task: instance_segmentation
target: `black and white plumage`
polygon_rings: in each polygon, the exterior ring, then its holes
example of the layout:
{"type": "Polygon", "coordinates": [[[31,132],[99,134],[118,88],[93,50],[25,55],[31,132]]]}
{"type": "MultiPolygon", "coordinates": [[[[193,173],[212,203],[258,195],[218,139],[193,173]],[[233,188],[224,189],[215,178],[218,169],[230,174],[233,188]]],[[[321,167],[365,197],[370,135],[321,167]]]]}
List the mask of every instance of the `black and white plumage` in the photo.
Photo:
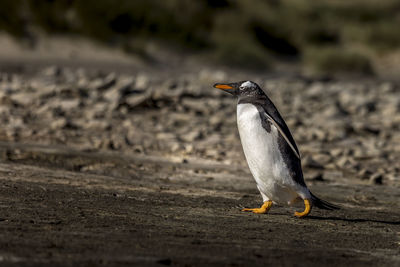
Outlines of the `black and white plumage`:
{"type": "MultiPolygon", "coordinates": [[[[268,208],[274,203],[291,205],[299,198],[305,200],[305,204],[309,203],[309,209],[306,213],[296,216],[302,217],[308,214],[312,205],[323,209],[336,209],[337,207],[314,196],[307,187],[304,181],[299,151],[295,142],[285,122],[272,102],[259,86],[255,83],[250,81],[243,81],[243,82],[223,84],[217,84],[213,86],[238,97],[237,112],[237,123],[241,141],[246,159],[250,170],[256,182],[263,199],[264,203],[270,202],[268,208]]],[[[255,211],[260,209],[246,209],[255,211]]]]}

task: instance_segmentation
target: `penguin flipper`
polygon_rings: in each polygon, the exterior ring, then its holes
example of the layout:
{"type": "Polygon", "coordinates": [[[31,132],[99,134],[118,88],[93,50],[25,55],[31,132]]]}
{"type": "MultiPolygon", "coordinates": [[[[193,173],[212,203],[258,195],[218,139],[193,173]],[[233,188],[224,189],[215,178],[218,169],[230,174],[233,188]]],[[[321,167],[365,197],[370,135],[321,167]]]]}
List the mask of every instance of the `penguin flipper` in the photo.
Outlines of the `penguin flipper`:
{"type": "Polygon", "coordinates": [[[294,146],[288,137],[284,132],[283,130],[275,120],[267,113],[265,113],[265,115],[270,122],[277,128],[279,132],[285,140],[290,147],[294,153],[296,157],[300,159],[300,156],[298,151],[295,147],[295,143],[294,146]]]}

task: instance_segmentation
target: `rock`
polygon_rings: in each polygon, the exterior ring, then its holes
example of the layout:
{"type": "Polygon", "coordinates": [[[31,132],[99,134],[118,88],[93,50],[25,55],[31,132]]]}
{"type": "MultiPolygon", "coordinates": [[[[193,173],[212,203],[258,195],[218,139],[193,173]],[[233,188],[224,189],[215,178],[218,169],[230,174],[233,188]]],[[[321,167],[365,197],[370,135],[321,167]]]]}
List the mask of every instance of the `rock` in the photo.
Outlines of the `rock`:
{"type": "Polygon", "coordinates": [[[52,130],[61,129],[65,127],[66,127],[67,123],[67,122],[66,118],[59,118],[54,120],[50,123],[50,127],[52,130]]]}
{"type": "Polygon", "coordinates": [[[172,112],[174,113],[170,113],[168,117],[174,122],[174,125],[175,127],[183,124],[186,124],[192,120],[193,118],[190,114],[186,113],[172,112]],[[175,122],[179,122],[178,124],[175,122]]]}
{"type": "Polygon", "coordinates": [[[144,153],[144,149],[143,146],[139,145],[134,145],[133,148],[133,152],[138,153],[144,153]]]}
{"type": "Polygon", "coordinates": [[[367,155],[367,151],[363,148],[358,147],[353,149],[353,154],[354,158],[358,159],[362,159],[368,157],[367,155]]]}
{"type": "Polygon", "coordinates": [[[315,175],[310,176],[310,180],[315,181],[321,182],[326,180],[324,178],[323,176],[323,173],[319,172],[317,173],[313,174],[315,175]]]}
{"type": "Polygon", "coordinates": [[[123,104],[128,105],[129,108],[133,108],[138,106],[142,104],[146,101],[151,98],[152,95],[151,90],[132,90],[132,86],[134,82],[133,77],[122,77],[117,83],[117,84],[108,89],[102,96],[105,100],[111,104],[111,109],[115,109],[118,105],[123,104]]]}
{"type": "Polygon", "coordinates": [[[51,77],[59,77],[61,75],[62,71],[62,69],[58,66],[52,66],[48,67],[44,69],[43,69],[41,73],[46,76],[51,77]]]}
{"type": "Polygon", "coordinates": [[[208,114],[210,109],[209,108],[204,102],[199,100],[200,99],[192,98],[186,98],[182,99],[182,105],[188,109],[188,110],[192,110],[196,112],[201,112],[205,114],[208,114]]]}
{"type": "Polygon", "coordinates": [[[355,161],[352,157],[344,156],[337,160],[336,162],[337,166],[341,168],[349,169],[353,169],[358,170],[359,168],[359,163],[355,161]]]}
{"type": "MultiPolygon", "coordinates": [[[[172,141],[174,142],[169,142],[170,151],[172,152],[176,152],[182,149],[182,148],[179,142],[172,141]]],[[[185,152],[189,153],[192,151],[187,151],[185,152]]]]}
{"type": "Polygon", "coordinates": [[[384,93],[392,93],[396,91],[396,87],[393,83],[387,82],[383,82],[385,83],[382,83],[379,87],[378,91],[384,93]]]}
{"type": "Polygon", "coordinates": [[[370,178],[369,180],[370,184],[381,185],[383,184],[383,176],[382,174],[378,172],[378,173],[373,174],[370,178]]]}
{"type": "Polygon", "coordinates": [[[31,86],[38,88],[41,88],[37,90],[37,97],[41,99],[50,98],[50,97],[54,97],[58,92],[59,87],[58,87],[53,84],[46,85],[36,84],[32,83],[31,86]]]}
{"type": "Polygon", "coordinates": [[[88,108],[84,114],[85,118],[88,120],[102,119],[105,118],[108,111],[108,103],[100,102],[93,104],[89,109],[88,108]]]}
{"type": "Polygon", "coordinates": [[[10,116],[10,110],[7,106],[1,105],[0,106],[0,122],[3,119],[8,119],[10,116]]]}
{"type": "Polygon", "coordinates": [[[135,86],[134,84],[135,89],[139,89],[144,90],[147,88],[148,88],[149,82],[150,81],[148,76],[144,74],[138,74],[136,77],[135,84],[135,86]]]}
{"type": "Polygon", "coordinates": [[[74,110],[76,110],[77,111],[80,104],[80,100],[78,99],[65,99],[60,101],[56,104],[55,105],[59,107],[64,111],[68,113],[74,110]]]}
{"type": "Polygon", "coordinates": [[[318,162],[315,160],[314,160],[312,156],[306,156],[302,161],[304,166],[308,168],[320,169],[324,169],[323,165],[322,165],[318,162]]]}
{"type": "Polygon", "coordinates": [[[112,150],[119,150],[121,149],[124,142],[123,142],[119,139],[117,140],[111,140],[109,145],[112,150]]]}
{"type": "Polygon", "coordinates": [[[20,117],[15,116],[11,116],[10,118],[9,116],[8,126],[13,127],[11,128],[17,129],[17,128],[19,129],[24,127],[25,125],[25,124],[22,118],[20,117]]]}
{"type": "Polygon", "coordinates": [[[151,92],[147,92],[143,94],[132,94],[127,96],[123,99],[123,103],[125,103],[128,107],[129,109],[133,109],[142,106],[148,101],[152,99],[151,92]]]}
{"type": "Polygon", "coordinates": [[[189,132],[185,134],[180,135],[180,139],[186,142],[192,142],[201,138],[202,138],[202,135],[200,131],[195,129],[195,130],[189,132]]]}
{"type": "Polygon", "coordinates": [[[114,87],[108,90],[102,95],[105,100],[113,106],[117,106],[119,102],[121,97],[121,93],[119,89],[120,88],[114,87]]]}
{"type": "Polygon", "coordinates": [[[311,132],[311,136],[310,140],[316,140],[314,139],[318,140],[323,141],[327,139],[327,133],[323,130],[318,128],[314,128],[311,132]]]}
{"type": "Polygon", "coordinates": [[[393,182],[398,181],[400,180],[400,175],[395,173],[390,173],[384,176],[386,177],[384,178],[388,179],[388,180],[393,182]]]}
{"type": "Polygon", "coordinates": [[[330,162],[331,160],[331,156],[326,154],[315,154],[317,155],[313,155],[313,159],[320,164],[324,166],[330,162]]]}
{"type": "Polygon", "coordinates": [[[26,106],[30,105],[34,100],[35,102],[35,96],[31,94],[24,92],[19,92],[21,93],[11,95],[10,99],[17,105],[26,106]]]}
{"type": "Polygon", "coordinates": [[[85,129],[95,130],[99,130],[103,131],[110,130],[112,126],[111,125],[108,121],[104,120],[89,120],[88,122],[84,123],[83,122],[80,126],[85,129]]]}
{"type": "Polygon", "coordinates": [[[332,156],[332,157],[336,158],[344,154],[344,152],[342,148],[334,148],[329,151],[332,156]]]}
{"type": "Polygon", "coordinates": [[[319,82],[316,82],[312,84],[306,89],[306,93],[307,97],[315,98],[319,98],[320,94],[325,91],[324,88],[324,84],[319,82]]]}
{"type": "Polygon", "coordinates": [[[209,158],[214,158],[214,159],[218,158],[219,154],[220,156],[220,151],[219,151],[215,149],[207,149],[205,152],[205,156],[209,158]]]}
{"type": "Polygon", "coordinates": [[[90,88],[101,91],[105,90],[115,85],[116,81],[116,77],[115,73],[111,73],[104,78],[98,78],[92,81],[90,85],[89,84],[90,88]]]}
{"type": "Polygon", "coordinates": [[[363,131],[367,133],[373,134],[374,135],[378,135],[380,132],[380,128],[376,126],[370,125],[363,125],[362,128],[363,131]]]}
{"type": "Polygon", "coordinates": [[[172,133],[171,133],[161,132],[163,133],[158,133],[156,136],[157,139],[164,140],[174,140],[176,139],[176,135],[172,133]]]}
{"type": "Polygon", "coordinates": [[[64,68],[62,72],[62,74],[63,82],[67,84],[75,84],[77,83],[79,79],[77,75],[76,74],[75,70],[73,70],[69,68],[64,68]]]}
{"type": "Polygon", "coordinates": [[[206,134],[204,139],[198,142],[197,146],[208,147],[217,147],[220,143],[221,145],[221,139],[222,139],[220,134],[206,134]]]}
{"type": "Polygon", "coordinates": [[[398,114],[400,110],[400,99],[394,96],[394,97],[387,99],[386,103],[385,103],[380,107],[383,119],[384,118],[390,118],[391,121],[392,117],[392,116],[396,116],[396,114],[398,114]]]}
{"type": "Polygon", "coordinates": [[[221,125],[223,121],[223,117],[222,116],[218,114],[215,114],[211,116],[209,120],[210,125],[214,126],[218,125],[219,126],[221,125]]]}
{"type": "Polygon", "coordinates": [[[346,113],[339,105],[329,105],[329,106],[322,110],[322,115],[327,118],[332,119],[337,118],[337,119],[341,118],[346,115],[347,115],[347,111],[346,113]]]}
{"type": "Polygon", "coordinates": [[[372,171],[368,169],[364,168],[365,169],[361,169],[358,173],[358,176],[362,179],[368,179],[373,175],[373,171],[372,171]]]}

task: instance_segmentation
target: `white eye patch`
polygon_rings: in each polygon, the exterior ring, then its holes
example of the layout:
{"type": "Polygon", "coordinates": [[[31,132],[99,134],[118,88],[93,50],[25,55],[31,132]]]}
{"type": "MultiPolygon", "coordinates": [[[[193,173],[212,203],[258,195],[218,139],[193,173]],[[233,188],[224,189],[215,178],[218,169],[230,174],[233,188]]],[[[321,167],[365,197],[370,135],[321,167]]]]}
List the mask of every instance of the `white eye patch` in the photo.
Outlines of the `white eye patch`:
{"type": "Polygon", "coordinates": [[[253,83],[249,81],[245,81],[247,82],[242,83],[240,87],[242,88],[251,87],[253,86],[253,83]]]}

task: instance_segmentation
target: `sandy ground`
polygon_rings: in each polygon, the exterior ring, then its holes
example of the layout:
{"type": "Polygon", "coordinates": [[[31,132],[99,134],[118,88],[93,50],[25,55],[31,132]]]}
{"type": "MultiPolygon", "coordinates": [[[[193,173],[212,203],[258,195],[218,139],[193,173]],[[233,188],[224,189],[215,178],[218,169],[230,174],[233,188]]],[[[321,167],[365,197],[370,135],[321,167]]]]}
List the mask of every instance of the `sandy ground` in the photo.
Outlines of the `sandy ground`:
{"type": "Polygon", "coordinates": [[[153,70],[134,60],[108,60],[99,61],[74,55],[82,61],[59,58],[40,60],[37,55],[19,57],[3,50],[2,55],[7,54],[7,60],[1,61],[0,98],[0,156],[0,265],[19,266],[133,265],[142,266],[174,265],[179,266],[256,266],[260,265],[305,266],[395,266],[400,264],[400,206],[399,202],[400,116],[399,86],[393,82],[367,79],[346,81],[332,79],[314,80],[295,76],[248,73],[213,69],[153,70]],[[313,210],[311,216],[301,219],[293,217],[294,211],[303,209],[301,205],[293,207],[274,206],[269,214],[259,215],[241,212],[240,208],[260,206],[261,199],[244,160],[235,126],[235,100],[211,88],[213,82],[242,80],[245,76],[257,81],[266,89],[286,119],[300,149],[307,184],[315,194],[342,207],[339,211],[313,210]]]}

